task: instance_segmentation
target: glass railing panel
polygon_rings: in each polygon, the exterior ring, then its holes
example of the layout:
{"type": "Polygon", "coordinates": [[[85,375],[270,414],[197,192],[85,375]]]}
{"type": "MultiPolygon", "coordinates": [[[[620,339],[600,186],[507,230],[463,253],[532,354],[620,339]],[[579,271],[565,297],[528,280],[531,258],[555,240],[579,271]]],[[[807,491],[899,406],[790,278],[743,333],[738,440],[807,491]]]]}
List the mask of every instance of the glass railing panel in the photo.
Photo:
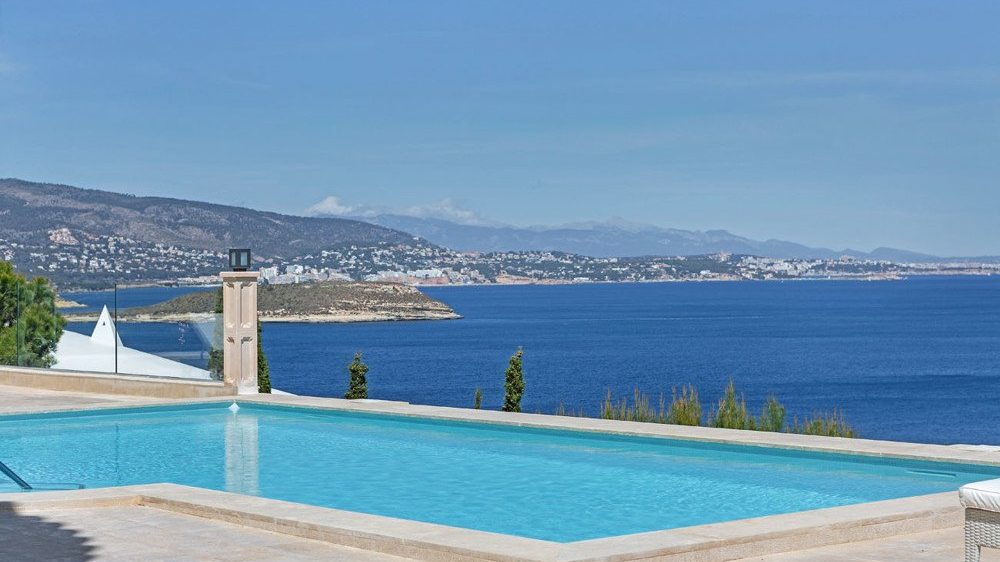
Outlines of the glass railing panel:
{"type": "Polygon", "coordinates": [[[16,272],[5,262],[0,262],[0,365],[46,368],[62,371],[90,372],[208,380],[221,380],[222,362],[222,329],[218,286],[112,287],[100,290],[57,292],[55,287],[42,277],[29,278],[16,272]]]}
{"type": "Polygon", "coordinates": [[[120,341],[116,349],[117,372],[121,374],[158,376],[204,380],[215,380],[221,372],[221,361],[217,361],[215,350],[221,350],[220,314],[185,315],[157,320],[123,315],[117,324],[120,341]]]}
{"type": "Polygon", "coordinates": [[[29,281],[0,285],[0,312],[7,311],[6,327],[0,327],[0,364],[51,368],[60,370],[207,380],[221,379],[221,314],[216,314],[218,287],[115,287],[105,290],[63,292],[56,298],[48,298],[46,314],[30,304],[29,281]],[[43,328],[46,321],[52,323],[48,329],[43,328]]]}

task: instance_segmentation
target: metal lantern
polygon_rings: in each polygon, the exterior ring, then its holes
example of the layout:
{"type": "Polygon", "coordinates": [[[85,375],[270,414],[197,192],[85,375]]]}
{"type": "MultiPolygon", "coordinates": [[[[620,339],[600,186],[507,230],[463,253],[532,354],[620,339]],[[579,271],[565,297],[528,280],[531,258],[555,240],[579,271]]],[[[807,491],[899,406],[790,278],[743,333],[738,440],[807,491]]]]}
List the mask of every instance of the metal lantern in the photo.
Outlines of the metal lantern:
{"type": "Polygon", "coordinates": [[[229,249],[229,266],[232,271],[246,271],[249,269],[251,261],[251,253],[250,249],[229,249]]]}

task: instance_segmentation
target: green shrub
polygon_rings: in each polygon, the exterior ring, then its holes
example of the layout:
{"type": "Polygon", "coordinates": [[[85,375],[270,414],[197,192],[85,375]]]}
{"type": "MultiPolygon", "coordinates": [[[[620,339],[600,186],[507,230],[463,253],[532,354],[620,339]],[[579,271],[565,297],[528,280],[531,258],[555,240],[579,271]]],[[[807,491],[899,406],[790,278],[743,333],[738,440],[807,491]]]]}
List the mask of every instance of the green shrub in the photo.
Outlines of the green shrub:
{"type": "Polygon", "coordinates": [[[505,373],[505,395],[502,410],[508,412],[521,412],[521,402],[525,387],[522,363],[523,351],[520,347],[510,359],[508,367],[505,373]]]}
{"type": "Polygon", "coordinates": [[[831,413],[827,414],[815,414],[811,417],[804,420],[800,423],[797,418],[791,430],[795,433],[809,435],[815,435],[833,437],[856,438],[857,433],[845,420],[841,412],[835,410],[831,413]]]}
{"type": "Polygon", "coordinates": [[[672,399],[667,412],[665,423],[679,425],[700,426],[702,417],[702,408],[697,391],[691,386],[685,384],[679,397],[675,387],[672,391],[672,399]]]}
{"type": "Polygon", "coordinates": [[[368,371],[367,365],[362,362],[362,352],[357,352],[354,356],[353,360],[347,367],[350,375],[349,388],[344,397],[346,399],[364,399],[368,397],[366,375],[368,371]]]}
{"type": "Polygon", "coordinates": [[[720,428],[754,430],[756,425],[753,416],[749,414],[744,396],[737,396],[734,381],[730,379],[724,394],[719,401],[710,418],[709,426],[720,428]]]}
{"type": "Polygon", "coordinates": [[[473,408],[478,410],[481,409],[482,403],[482,393],[481,389],[477,387],[474,394],[474,401],[473,408]]]}
{"type": "Polygon", "coordinates": [[[756,425],[759,431],[780,432],[785,431],[785,423],[786,411],[784,406],[777,400],[775,396],[771,395],[768,399],[763,408],[762,413],[756,425]]]}

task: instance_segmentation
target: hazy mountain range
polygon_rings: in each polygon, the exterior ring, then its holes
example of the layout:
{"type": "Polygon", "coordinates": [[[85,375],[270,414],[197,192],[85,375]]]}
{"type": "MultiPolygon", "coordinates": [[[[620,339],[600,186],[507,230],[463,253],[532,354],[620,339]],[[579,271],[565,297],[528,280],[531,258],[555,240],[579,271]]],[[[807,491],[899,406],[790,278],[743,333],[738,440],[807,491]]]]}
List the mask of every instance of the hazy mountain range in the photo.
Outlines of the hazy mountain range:
{"type": "Polygon", "coordinates": [[[350,244],[366,245],[387,244],[421,245],[425,243],[406,233],[365,222],[341,218],[301,217],[194,201],[157,197],[142,197],[105,191],[14,179],[0,179],[0,238],[33,246],[48,244],[50,231],[67,227],[76,236],[120,236],[140,241],[198,249],[219,250],[234,246],[250,246],[257,256],[295,256],[350,244]]]}
{"type": "MultiPolygon", "coordinates": [[[[259,256],[290,257],[353,244],[361,246],[388,245],[418,246],[435,245],[462,251],[556,250],[597,257],[676,256],[726,252],[782,258],[833,258],[845,255],[901,262],[942,261],[940,257],[892,248],[879,248],[870,252],[811,247],[782,240],[757,241],[722,230],[692,231],[618,222],[590,223],[555,227],[519,227],[498,225],[464,224],[449,220],[387,213],[361,217],[321,216],[304,217],[201,202],[161,197],[142,197],[105,191],[14,179],[0,179],[0,238],[34,246],[47,245],[51,231],[66,228],[81,236],[121,236],[150,243],[216,250],[238,245],[250,246],[259,256]]],[[[996,257],[968,258],[986,262],[999,261],[996,257]]]]}
{"type": "Polygon", "coordinates": [[[365,216],[363,220],[419,236],[441,246],[468,251],[558,250],[599,257],[617,256],[694,255],[727,252],[781,258],[835,258],[846,255],[854,257],[903,262],[941,261],[936,256],[892,248],[880,248],[867,252],[850,249],[837,250],[815,247],[774,239],[759,241],[736,235],[724,230],[693,231],[632,224],[621,221],[550,227],[528,227],[468,225],[442,219],[407,216],[395,214],[382,214],[374,216],[365,216]]]}

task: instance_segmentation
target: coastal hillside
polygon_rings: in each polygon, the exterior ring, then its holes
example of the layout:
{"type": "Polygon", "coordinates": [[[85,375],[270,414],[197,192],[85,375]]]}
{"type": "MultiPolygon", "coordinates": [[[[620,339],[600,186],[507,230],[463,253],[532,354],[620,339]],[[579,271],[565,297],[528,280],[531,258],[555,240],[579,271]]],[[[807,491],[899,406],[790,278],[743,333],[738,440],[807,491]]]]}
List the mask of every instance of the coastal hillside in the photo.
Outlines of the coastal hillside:
{"type": "Polygon", "coordinates": [[[941,257],[891,248],[878,248],[870,252],[848,249],[836,250],[774,239],[760,241],[737,235],[724,230],[695,231],[620,222],[585,223],[576,225],[524,227],[497,225],[470,225],[437,218],[384,214],[362,217],[365,221],[414,234],[435,244],[461,251],[503,252],[512,251],[560,251],[595,257],[648,256],[686,256],[729,253],[788,259],[835,259],[843,256],[901,262],[940,262],[941,257]]]}
{"type": "MultiPolygon", "coordinates": [[[[326,282],[290,285],[264,285],[259,288],[258,309],[261,320],[267,322],[349,322],[454,319],[461,318],[448,305],[425,295],[413,287],[390,283],[360,282],[326,282]]],[[[216,290],[207,290],[181,296],[162,303],[119,311],[119,321],[184,321],[205,317],[214,313],[217,295],[216,290]]],[[[67,318],[72,321],[96,320],[96,314],[71,315],[67,318]]]]}
{"type": "Polygon", "coordinates": [[[251,247],[257,256],[264,257],[301,255],[343,246],[421,245],[413,236],[397,230],[349,219],[293,216],[238,207],[162,197],[146,197],[47,183],[39,183],[7,178],[0,181],[0,239],[29,246],[42,247],[52,244],[67,247],[77,246],[88,241],[116,237],[151,245],[174,246],[219,252],[233,246],[251,247]]]}
{"type": "Polygon", "coordinates": [[[651,230],[627,225],[592,226],[545,232],[466,227],[454,232],[445,220],[424,229],[419,222],[395,222],[391,228],[343,218],[300,217],[194,201],[129,195],[11,179],[0,179],[0,260],[11,262],[21,274],[49,278],[61,291],[95,289],[144,284],[201,285],[216,282],[219,271],[227,267],[227,247],[251,247],[256,267],[274,284],[341,279],[400,282],[410,284],[477,284],[613,282],[813,278],[819,277],[882,278],[910,274],[992,274],[998,270],[999,259],[946,260],[926,266],[909,264],[928,257],[903,254],[904,263],[891,261],[896,250],[875,250],[877,257],[834,257],[823,260],[767,257],[771,255],[797,255],[803,247],[770,241],[764,247],[722,231],[651,230]],[[515,251],[464,251],[451,248],[573,247],[575,252],[539,249],[515,251]],[[636,257],[596,256],[587,254],[643,254],[636,257]],[[414,230],[409,235],[395,227],[414,230]]]}

